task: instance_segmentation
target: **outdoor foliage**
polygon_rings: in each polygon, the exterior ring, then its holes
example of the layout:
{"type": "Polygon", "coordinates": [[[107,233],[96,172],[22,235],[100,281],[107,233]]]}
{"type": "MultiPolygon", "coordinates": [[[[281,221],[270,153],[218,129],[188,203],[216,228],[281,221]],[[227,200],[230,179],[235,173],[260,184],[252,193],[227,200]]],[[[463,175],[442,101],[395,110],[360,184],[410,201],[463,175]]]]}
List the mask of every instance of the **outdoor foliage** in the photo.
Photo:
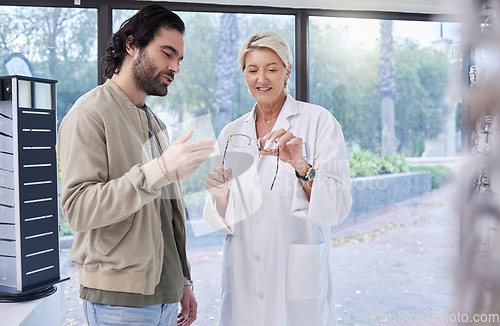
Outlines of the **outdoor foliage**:
{"type": "MultiPolygon", "coordinates": [[[[335,28],[320,20],[312,20],[310,27],[311,38],[310,43],[310,101],[326,108],[335,116],[342,126],[346,141],[353,148],[360,147],[377,153],[381,152],[381,133],[382,127],[379,70],[378,60],[380,49],[353,42],[348,29],[335,28]]],[[[451,63],[445,54],[430,48],[424,48],[412,41],[396,39],[394,48],[395,64],[395,101],[394,105],[395,117],[396,147],[397,152],[410,156],[419,156],[423,153],[425,141],[437,137],[445,122],[444,107],[444,98],[451,63]]]]}
{"type": "Polygon", "coordinates": [[[431,172],[432,185],[432,189],[436,189],[447,184],[453,180],[454,176],[453,170],[447,167],[438,165],[434,166],[409,166],[403,154],[394,154],[382,157],[367,150],[359,150],[361,151],[349,153],[350,173],[351,178],[359,177],[372,176],[384,174],[411,172],[416,172],[427,171],[431,172]]]}
{"type": "Polygon", "coordinates": [[[59,235],[61,236],[65,236],[72,235],[73,233],[72,229],[64,218],[61,218],[59,225],[59,235]]]}
{"type": "Polygon", "coordinates": [[[431,172],[432,180],[431,179],[432,185],[432,189],[436,189],[440,187],[450,183],[454,178],[454,174],[453,170],[447,167],[437,165],[439,166],[426,166],[410,167],[410,171],[418,172],[423,171],[427,171],[431,172]]]}
{"type": "Polygon", "coordinates": [[[396,60],[400,63],[396,72],[396,99],[395,104],[396,126],[396,133],[398,141],[397,151],[408,156],[420,156],[424,150],[424,143],[426,139],[434,139],[442,129],[444,122],[444,97],[448,81],[449,60],[444,53],[429,49],[421,49],[418,45],[411,42],[406,42],[399,45],[396,54],[396,60]]]}
{"type": "Polygon", "coordinates": [[[383,174],[409,172],[409,167],[403,155],[399,154],[392,154],[387,156],[381,157],[378,155],[366,150],[359,150],[361,151],[349,153],[350,173],[351,178],[358,177],[371,176],[383,174]]]}
{"type": "Polygon", "coordinates": [[[59,8],[9,7],[1,6],[0,11],[0,70],[0,75],[7,75],[7,71],[2,62],[12,53],[21,53],[29,60],[34,72],[34,76],[44,78],[57,80],[57,105],[58,121],[60,122],[72,105],[81,95],[97,85],[97,10],[92,9],[59,8]]]}

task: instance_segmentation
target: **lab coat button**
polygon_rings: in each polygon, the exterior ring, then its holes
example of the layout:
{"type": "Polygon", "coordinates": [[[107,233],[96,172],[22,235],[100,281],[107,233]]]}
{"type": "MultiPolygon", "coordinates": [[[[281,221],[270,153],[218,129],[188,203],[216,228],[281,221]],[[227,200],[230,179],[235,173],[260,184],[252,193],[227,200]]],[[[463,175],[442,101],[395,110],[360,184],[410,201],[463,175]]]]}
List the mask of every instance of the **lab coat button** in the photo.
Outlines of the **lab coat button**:
{"type": "Polygon", "coordinates": [[[260,187],[261,183],[260,184],[260,180],[257,176],[254,180],[254,186],[256,187],[260,187]]]}
{"type": "Polygon", "coordinates": [[[261,219],[259,218],[261,217],[256,216],[255,218],[254,216],[254,221],[255,223],[259,223],[261,219]]]}
{"type": "Polygon", "coordinates": [[[263,300],[265,298],[265,294],[263,292],[259,292],[258,294],[258,298],[261,300],[263,300]]]}
{"type": "Polygon", "coordinates": [[[257,261],[257,262],[261,260],[261,256],[259,254],[255,254],[254,257],[255,261],[257,261]]]}

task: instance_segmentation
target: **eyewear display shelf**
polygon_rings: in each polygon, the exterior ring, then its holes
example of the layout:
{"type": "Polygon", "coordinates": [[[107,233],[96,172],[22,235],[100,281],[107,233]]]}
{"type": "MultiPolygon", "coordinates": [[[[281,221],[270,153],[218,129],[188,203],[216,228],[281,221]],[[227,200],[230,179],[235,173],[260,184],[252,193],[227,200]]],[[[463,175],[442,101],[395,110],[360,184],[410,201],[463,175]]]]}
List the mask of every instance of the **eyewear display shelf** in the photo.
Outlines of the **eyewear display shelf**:
{"type": "Polygon", "coordinates": [[[55,150],[56,136],[56,81],[22,76],[0,76],[0,138],[1,142],[0,155],[0,302],[16,302],[27,301],[47,296],[55,292],[55,284],[63,281],[60,276],[57,186],[57,163],[55,150]]]}

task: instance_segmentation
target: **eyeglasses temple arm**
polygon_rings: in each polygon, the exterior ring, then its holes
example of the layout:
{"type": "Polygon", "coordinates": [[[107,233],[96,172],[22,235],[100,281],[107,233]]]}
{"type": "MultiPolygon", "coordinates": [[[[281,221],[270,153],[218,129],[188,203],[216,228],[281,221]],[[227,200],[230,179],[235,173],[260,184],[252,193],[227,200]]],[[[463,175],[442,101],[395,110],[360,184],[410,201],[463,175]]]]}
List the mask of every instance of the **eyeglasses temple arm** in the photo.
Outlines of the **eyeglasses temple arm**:
{"type": "Polygon", "coordinates": [[[227,150],[231,136],[229,136],[227,140],[227,141],[224,152],[222,160],[222,167],[223,171],[222,172],[223,180],[224,184],[226,182],[225,177],[225,168],[224,170],[225,164],[225,158],[227,151],[227,150]]]}
{"type": "Polygon", "coordinates": [[[277,149],[277,162],[275,175],[271,186],[270,190],[272,190],[275,183],[275,182],[277,175],[279,167],[279,146],[277,149]]]}

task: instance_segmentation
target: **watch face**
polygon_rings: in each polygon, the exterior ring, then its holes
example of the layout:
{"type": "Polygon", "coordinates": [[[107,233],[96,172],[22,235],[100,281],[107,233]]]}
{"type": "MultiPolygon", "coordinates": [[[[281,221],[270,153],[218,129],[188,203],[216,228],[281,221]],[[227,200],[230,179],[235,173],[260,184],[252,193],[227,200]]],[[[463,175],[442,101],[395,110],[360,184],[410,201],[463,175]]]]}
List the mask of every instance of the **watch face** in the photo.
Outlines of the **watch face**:
{"type": "Polygon", "coordinates": [[[315,169],[311,167],[308,174],[308,178],[309,180],[313,180],[315,176],[315,169]]]}

